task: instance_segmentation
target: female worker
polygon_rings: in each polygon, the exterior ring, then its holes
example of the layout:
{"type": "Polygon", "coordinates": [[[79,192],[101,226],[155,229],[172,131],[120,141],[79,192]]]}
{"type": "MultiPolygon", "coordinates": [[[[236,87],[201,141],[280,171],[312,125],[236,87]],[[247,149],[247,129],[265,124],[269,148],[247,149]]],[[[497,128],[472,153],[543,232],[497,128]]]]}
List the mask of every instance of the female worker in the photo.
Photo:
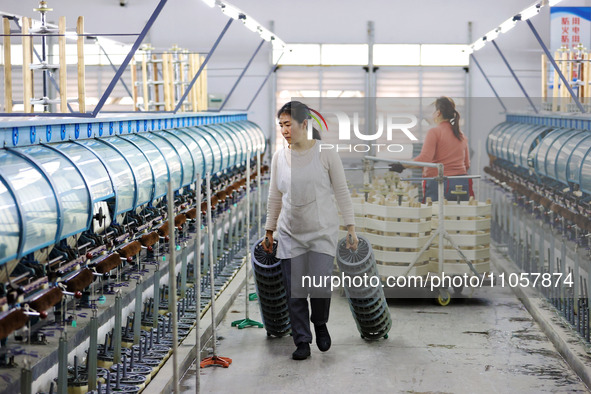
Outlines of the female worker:
{"type": "Polygon", "coordinates": [[[321,151],[317,142],[320,138],[319,132],[314,128],[312,138],[308,139],[308,122],[312,122],[309,108],[301,102],[293,101],[285,104],[278,112],[279,126],[288,146],[278,150],[272,158],[270,187],[265,230],[268,241],[263,243],[264,249],[271,254],[274,235],[278,242],[277,255],[281,262],[287,294],[293,340],[297,348],[292,355],[293,360],[303,360],[310,356],[310,344],[312,340],[310,321],[314,324],[317,345],[320,351],[327,351],[331,345],[331,339],[326,325],[329,316],[330,298],[330,288],[326,286],[315,288],[301,281],[306,277],[329,278],[333,271],[333,264],[336,253],[339,222],[335,198],[348,230],[347,247],[356,250],[358,242],[354,225],[354,213],[341,160],[335,150],[321,151]],[[310,294],[310,316],[307,298],[310,294]]]}
{"type": "MultiPolygon", "coordinates": [[[[419,162],[440,163],[444,164],[444,176],[451,176],[466,175],[470,165],[468,144],[466,136],[459,129],[460,114],[456,111],[454,101],[447,97],[441,97],[435,100],[435,111],[433,115],[433,119],[437,126],[428,131],[420,154],[412,160],[419,162]]],[[[458,196],[461,201],[467,200],[473,195],[471,179],[452,179],[445,180],[444,187],[444,197],[448,200],[457,200],[458,196]],[[456,189],[456,185],[462,185],[462,190],[466,194],[451,194],[456,189]]],[[[436,179],[423,180],[423,203],[429,196],[433,202],[438,200],[438,184],[436,179]]],[[[423,178],[432,178],[437,177],[438,173],[436,168],[423,167],[423,178]]],[[[391,171],[402,172],[406,166],[397,163],[390,165],[391,171]]],[[[413,166],[406,167],[419,168],[413,166]]]]}

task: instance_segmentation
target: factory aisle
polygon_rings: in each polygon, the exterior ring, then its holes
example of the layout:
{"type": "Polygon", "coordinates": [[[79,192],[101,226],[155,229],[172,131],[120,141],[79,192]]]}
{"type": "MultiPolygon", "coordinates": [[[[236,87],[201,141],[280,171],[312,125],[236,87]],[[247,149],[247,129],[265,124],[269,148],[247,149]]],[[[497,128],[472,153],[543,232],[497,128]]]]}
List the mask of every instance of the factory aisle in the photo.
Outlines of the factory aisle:
{"type": "MultiPolygon", "coordinates": [[[[561,357],[510,289],[479,289],[471,298],[467,295],[456,297],[448,307],[436,306],[431,299],[408,299],[388,300],[394,323],[388,339],[371,342],[362,341],[357,331],[345,298],[333,294],[331,316],[328,326],[333,340],[332,348],[326,353],[321,353],[313,343],[311,358],[304,361],[293,361],[290,357],[294,347],[291,338],[268,338],[264,329],[250,328],[241,330],[230,327],[230,322],[244,316],[244,294],[239,296],[219,328],[218,355],[233,358],[233,363],[228,369],[210,368],[201,370],[201,392],[252,393],[265,392],[300,393],[326,392],[330,393],[373,392],[502,393],[561,393],[588,392],[586,387],[561,357]]],[[[181,382],[182,392],[193,393],[195,386],[194,365],[181,382]]],[[[260,321],[257,302],[251,302],[251,316],[260,321]]]]}

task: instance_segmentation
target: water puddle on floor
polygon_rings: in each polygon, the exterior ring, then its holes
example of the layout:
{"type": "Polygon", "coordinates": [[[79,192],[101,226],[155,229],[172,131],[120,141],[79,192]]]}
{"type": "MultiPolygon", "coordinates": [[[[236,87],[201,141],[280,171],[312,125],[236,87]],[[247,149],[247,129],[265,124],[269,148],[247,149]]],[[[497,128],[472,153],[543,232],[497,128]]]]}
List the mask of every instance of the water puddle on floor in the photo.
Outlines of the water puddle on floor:
{"type": "Polygon", "coordinates": [[[471,334],[482,335],[489,336],[490,334],[490,332],[488,331],[464,331],[463,334],[471,334]]]}
{"type": "Polygon", "coordinates": [[[436,348],[441,348],[452,349],[456,347],[456,345],[452,345],[438,344],[427,344],[427,347],[436,348]]]}

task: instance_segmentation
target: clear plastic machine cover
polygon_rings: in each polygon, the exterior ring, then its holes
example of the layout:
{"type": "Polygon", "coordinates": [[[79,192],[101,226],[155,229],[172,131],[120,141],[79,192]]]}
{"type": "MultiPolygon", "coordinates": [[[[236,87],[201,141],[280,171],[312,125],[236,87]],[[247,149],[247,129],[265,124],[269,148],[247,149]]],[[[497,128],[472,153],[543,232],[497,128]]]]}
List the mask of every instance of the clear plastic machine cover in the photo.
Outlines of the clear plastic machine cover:
{"type": "Polygon", "coordinates": [[[163,196],[167,193],[167,185],[169,174],[166,161],[163,155],[155,145],[149,141],[136,135],[125,135],[120,137],[136,145],[145,155],[148,159],[152,168],[154,179],[154,200],[163,196]]]}
{"type": "Polygon", "coordinates": [[[500,148],[502,144],[504,138],[506,138],[508,133],[509,135],[512,129],[514,131],[518,129],[520,125],[515,123],[510,123],[505,127],[500,129],[497,134],[497,137],[491,141],[492,146],[491,147],[494,157],[500,157],[500,148]]]}
{"type": "Polygon", "coordinates": [[[255,151],[260,151],[260,152],[264,151],[265,145],[265,139],[263,134],[260,128],[254,123],[249,121],[244,121],[243,124],[248,126],[251,135],[255,136],[256,145],[255,147],[255,151]]]}
{"type": "Polygon", "coordinates": [[[252,153],[255,149],[255,144],[254,137],[251,132],[247,129],[245,125],[241,124],[239,127],[239,131],[245,141],[247,148],[244,153],[245,153],[243,161],[244,159],[245,161],[248,154],[249,149],[252,153]]]}
{"type": "Polygon", "coordinates": [[[591,193],[591,150],[589,150],[585,156],[583,160],[582,165],[580,169],[580,190],[586,193],[591,193]]]}
{"type": "Polygon", "coordinates": [[[83,174],[89,185],[93,202],[102,201],[114,196],[114,190],[109,176],[102,162],[85,148],[73,143],[60,143],[60,144],[51,145],[56,148],[72,160],[83,174]]]}
{"type": "Polygon", "coordinates": [[[567,176],[568,182],[572,182],[580,185],[580,171],[584,157],[591,148],[591,138],[586,138],[579,143],[573,151],[568,162],[568,169],[567,176]]]}
{"type": "Polygon", "coordinates": [[[539,127],[532,128],[531,132],[524,134],[525,136],[522,143],[517,142],[515,148],[515,155],[514,164],[515,164],[524,168],[528,168],[528,158],[531,152],[538,144],[546,133],[553,129],[546,126],[537,126],[539,127]]]}
{"type": "Polygon", "coordinates": [[[115,216],[128,211],[134,208],[136,197],[136,187],[134,175],[124,156],[119,152],[110,146],[101,142],[94,140],[83,140],[80,143],[89,148],[102,158],[103,161],[108,168],[114,185],[117,191],[116,196],[116,203],[115,216]]]}
{"type": "Polygon", "coordinates": [[[216,172],[224,169],[229,167],[229,148],[226,141],[224,137],[213,128],[213,126],[206,125],[197,127],[205,134],[210,135],[212,139],[216,141],[218,146],[220,149],[220,166],[216,172]]]}
{"type": "Polygon", "coordinates": [[[4,184],[0,179],[0,264],[4,263],[17,257],[19,242],[20,238],[19,231],[19,221],[17,204],[12,195],[4,184]]]}
{"type": "Polygon", "coordinates": [[[555,168],[556,179],[564,184],[568,184],[568,166],[569,160],[573,151],[583,140],[587,138],[591,138],[591,133],[585,132],[581,132],[577,133],[573,133],[570,138],[563,144],[558,153],[555,168]]]}
{"type": "Polygon", "coordinates": [[[557,178],[556,170],[559,151],[567,140],[575,134],[580,132],[570,129],[558,129],[548,134],[539,145],[538,153],[536,156],[536,160],[537,164],[536,169],[539,174],[550,178],[556,180],[557,178]]]}
{"type": "MultiPolygon", "coordinates": [[[[535,170],[539,175],[546,176],[546,160],[549,148],[554,142],[557,138],[569,130],[565,129],[556,129],[546,135],[536,146],[532,151],[529,156],[533,159],[535,166],[535,170]]],[[[555,159],[551,157],[552,165],[553,167],[555,163],[555,159]]]]}
{"type": "Polygon", "coordinates": [[[247,127],[243,127],[242,130],[243,135],[246,137],[249,148],[251,152],[255,151],[257,147],[256,135],[254,135],[251,129],[247,127]]]}
{"type": "Polygon", "coordinates": [[[232,166],[241,164],[246,160],[247,151],[251,149],[251,157],[264,149],[265,141],[260,128],[247,120],[232,123],[174,129],[160,132],[131,134],[95,140],[82,140],[78,143],[64,142],[50,145],[56,150],[42,146],[18,148],[31,157],[32,163],[9,151],[0,150],[0,263],[16,258],[57,242],[61,238],[87,230],[93,203],[116,197],[116,216],[167,194],[167,182],[170,176],[175,190],[194,181],[194,173],[216,173],[232,166]],[[41,167],[52,181],[56,193],[49,182],[36,166],[41,167]],[[19,212],[23,221],[21,230],[19,212]],[[16,200],[11,193],[11,189],[16,195],[16,200]],[[18,250],[20,241],[23,250],[18,250]],[[22,230],[23,240],[19,239],[22,230]]]}
{"type": "Polygon", "coordinates": [[[505,131],[499,138],[497,142],[497,153],[499,157],[505,160],[513,162],[515,155],[517,146],[516,142],[525,134],[529,133],[533,127],[530,125],[519,124],[513,126],[505,131]]]}
{"type": "MultiPolygon", "coordinates": [[[[211,158],[212,162],[212,167],[211,173],[214,174],[222,170],[222,154],[221,149],[217,141],[204,129],[198,126],[193,128],[192,128],[195,135],[202,139],[206,141],[207,145],[209,145],[212,154],[211,158]]],[[[199,142],[199,138],[197,141],[199,142]]]]}
{"type": "Polygon", "coordinates": [[[60,201],[62,210],[61,214],[62,226],[60,238],[64,238],[86,230],[90,222],[92,202],[90,199],[89,192],[83,179],[76,167],[62,155],[49,148],[40,146],[16,149],[28,155],[34,160],[36,164],[42,167],[51,178],[56,188],[56,192],[60,201]]]}
{"type": "Polygon", "coordinates": [[[220,124],[219,127],[225,129],[233,139],[234,143],[237,145],[236,160],[235,164],[239,165],[245,162],[247,153],[247,145],[246,140],[242,133],[242,127],[235,124],[229,123],[231,124],[220,124]]]}
{"type": "Polygon", "coordinates": [[[165,139],[153,133],[141,133],[140,136],[149,140],[154,143],[164,156],[166,160],[170,174],[173,190],[178,190],[181,186],[183,174],[183,169],[180,157],[179,156],[171,144],[165,139]]]}
{"type": "Polygon", "coordinates": [[[515,124],[516,123],[510,122],[506,122],[499,124],[492,129],[487,138],[487,153],[490,155],[496,156],[496,152],[494,149],[496,146],[497,141],[499,137],[505,129],[515,124]]]}
{"type": "Polygon", "coordinates": [[[203,177],[207,173],[212,173],[214,168],[214,152],[211,146],[206,138],[202,136],[197,128],[193,127],[185,128],[180,130],[196,141],[202,153],[204,160],[204,168],[203,177]]]}
{"type": "Polygon", "coordinates": [[[195,139],[191,137],[191,131],[186,131],[186,127],[181,129],[172,129],[167,132],[173,134],[178,138],[185,144],[193,158],[193,162],[195,167],[195,172],[203,177],[205,173],[204,156],[200,146],[195,139]]]}
{"type": "Polygon", "coordinates": [[[22,253],[27,254],[56,242],[58,237],[58,209],[56,197],[50,184],[39,170],[26,160],[8,151],[0,151],[0,175],[11,187],[18,197],[24,223],[24,245],[22,253]]]}
{"type": "Polygon", "coordinates": [[[232,167],[238,163],[238,151],[240,150],[240,146],[234,133],[229,129],[221,125],[217,125],[214,127],[212,127],[214,133],[216,133],[223,141],[228,150],[228,160],[226,166],[228,167],[232,167]]]}
{"type": "Polygon", "coordinates": [[[163,132],[155,132],[153,133],[165,139],[173,146],[181,160],[182,166],[183,172],[182,170],[183,175],[181,183],[182,187],[189,185],[194,181],[195,171],[193,160],[193,157],[184,143],[184,142],[171,133],[162,131],[163,132]]]}
{"type": "Polygon", "coordinates": [[[150,163],[142,151],[129,141],[119,137],[110,137],[100,141],[102,141],[111,144],[121,151],[129,163],[134,174],[137,186],[137,200],[135,205],[138,206],[145,204],[151,201],[153,196],[154,179],[150,163]]]}

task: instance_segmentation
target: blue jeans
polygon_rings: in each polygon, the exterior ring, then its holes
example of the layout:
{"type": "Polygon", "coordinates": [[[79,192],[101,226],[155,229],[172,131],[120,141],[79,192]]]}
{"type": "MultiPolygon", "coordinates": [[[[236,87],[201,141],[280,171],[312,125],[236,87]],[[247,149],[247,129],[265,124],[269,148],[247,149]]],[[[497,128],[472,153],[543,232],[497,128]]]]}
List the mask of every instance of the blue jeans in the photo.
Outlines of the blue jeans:
{"type": "MultiPolygon", "coordinates": [[[[474,196],[472,185],[472,179],[467,178],[463,179],[446,179],[444,182],[444,198],[449,201],[454,202],[458,200],[458,196],[450,193],[456,189],[456,185],[462,185],[463,189],[468,193],[459,196],[459,201],[468,201],[470,196],[474,196]]],[[[438,182],[432,178],[427,180],[423,181],[423,203],[426,203],[426,198],[430,197],[432,201],[438,201],[438,182]]]]}

